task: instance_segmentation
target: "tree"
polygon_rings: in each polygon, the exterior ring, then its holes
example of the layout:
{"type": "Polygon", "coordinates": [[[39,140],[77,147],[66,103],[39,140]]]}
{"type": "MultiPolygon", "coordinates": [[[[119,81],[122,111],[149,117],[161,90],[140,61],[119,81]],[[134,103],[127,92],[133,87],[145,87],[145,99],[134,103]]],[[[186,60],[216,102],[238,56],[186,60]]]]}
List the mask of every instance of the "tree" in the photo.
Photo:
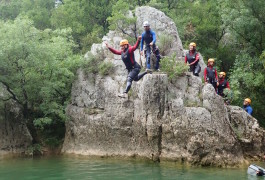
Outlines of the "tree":
{"type": "Polygon", "coordinates": [[[71,36],[71,29],[53,30],[47,29],[42,31],[37,29],[33,26],[33,22],[26,17],[19,16],[14,21],[0,22],[0,65],[1,69],[0,74],[0,83],[5,87],[9,94],[8,98],[12,99],[22,107],[24,117],[27,121],[28,126],[33,136],[34,140],[36,140],[36,127],[40,127],[42,128],[50,125],[63,124],[66,118],[64,110],[69,99],[71,90],[71,84],[74,78],[74,74],[82,62],[82,57],[73,54],[73,48],[75,45],[71,36]]]}
{"type": "Polygon", "coordinates": [[[233,36],[235,36],[236,42],[236,46],[241,49],[248,50],[246,51],[252,55],[250,56],[259,56],[265,48],[265,21],[264,10],[265,2],[258,0],[249,1],[245,0],[241,0],[231,1],[227,0],[219,4],[222,4],[222,18],[224,22],[229,29],[233,36]]]}
{"type": "Polygon", "coordinates": [[[44,0],[46,1],[40,0],[33,0],[35,1],[29,0],[5,0],[0,2],[0,15],[1,19],[6,20],[14,20],[19,14],[23,14],[28,16],[28,17],[34,21],[34,26],[39,29],[43,29],[52,27],[51,26],[50,21],[51,13],[55,6],[55,1],[53,0],[44,0]]]}
{"type": "Polygon", "coordinates": [[[109,23],[105,20],[110,16],[111,12],[111,8],[113,4],[114,0],[104,0],[100,1],[96,0],[92,0],[88,1],[84,0],[78,0],[74,1],[70,0],[64,0],[64,3],[57,8],[53,11],[51,19],[51,23],[54,29],[60,28],[60,29],[69,27],[73,30],[72,34],[75,41],[79,46],[78,51],[81,50],[84,52],[88,51],[92,43],[86,43],[86,40],[90,38],[97,39],[101,39],[108,30],[109,23]],[[103,33],[98,31],[98,27],[103,27],[103,33]]]}
{"type": "Polygon", "coordinates": [[[235,104],[242,107],[243,100],[248,97],[251,98],[252,102],[253,109],[254,111],[253,116],[257,118],[262,126],[265,127],[265,113],[264,115],[265,109],[265,105],[264,107],[265,101],[264,97],[265,91],[265,69],[263,65],[261,60],[257,57],[252,58],[249,54],[243,52],[237,56],[234,67],[231,72],[230,79],[230,84],[234,93],[235,104]]]}
{"type": "Polygon", "coordinates": [[[123,0],[119,0],[114,6],[113,4],[111,16],[107,19],[110,25],[110,27],[108,27],[112,30],[115,30],[122,33],[127,36],[135,39],[136,40],[138,36],[137,34],[136,21],[136,17],[133,16],[132,11],[130,15],[130,7],[129,3],[123,0]]]}

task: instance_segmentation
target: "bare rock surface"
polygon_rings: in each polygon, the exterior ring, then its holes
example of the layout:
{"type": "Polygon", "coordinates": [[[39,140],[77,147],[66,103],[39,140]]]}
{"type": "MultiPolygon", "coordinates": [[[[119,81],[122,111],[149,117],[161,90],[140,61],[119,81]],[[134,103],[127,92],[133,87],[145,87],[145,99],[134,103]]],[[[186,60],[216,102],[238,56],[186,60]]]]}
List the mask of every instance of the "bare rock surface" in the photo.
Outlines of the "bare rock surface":
{"type": "MultiPolygon", "coordinates": [[[[23,117],[20,107],[14,102],[10,100],[0,105],[0,137],[0,157],[2,156],[13,155],[18,155],[25,154],[28,148],[32,143],[32,138],[28,130],[24,120],[23,117]]],[[[0,91],[1,91],[0,97],[6,97],[4,92],[5,92],[4,88],[0,87],[0,91]]]]}
{"type": "MultiPolygon", "coordinates": [[[[123,35],[111,30],[103,39],[102,44],[92,45],[91,54],[97,54],[97,49],[103,49],[105,60],[113,62],[115,69],[114,73],[104,77],[87,73],[85,70],[79,69],[77,73],[77,80],[73,83],[72,94],[72,100],[66,110],[70,118],[66,125],[66,134],[62,152],[67,154],[71,153],[75,154],[105,156],[125,156],[133,157],[138,156],[153,159],[154,161],[165,160],[185,162],[198,165],[225,166],[232,166],[240,164],[247,158],[260,157],[264,148],[264,130],[260,128],[256,120],[238,107],[226,106],[222,98],[216,94],[212,86],[208,84],[204,86],[200,77],[195,77],[189,73],[169,82],[167,75],[162,73],[147,74],[142,80],[133,83],[128,99],[118,98],[117,94],[123,91],[127,77],[127,73],[120,57],[112,54],[105,47],[103,42],[108,41],[110,45],[117,48],[123,35]]],[[[135,12],[137,19],[137,26],[141,26],[143,21],[148,20],[158,35],[165,30],[173,35],[176,43],[172,50],[183,57],[183,49],[174,23],[163,13],[153,8],[145,7],[138,7],[135,12]]],[[[140,52],[135,51],[135,55],[140,52]]]]}

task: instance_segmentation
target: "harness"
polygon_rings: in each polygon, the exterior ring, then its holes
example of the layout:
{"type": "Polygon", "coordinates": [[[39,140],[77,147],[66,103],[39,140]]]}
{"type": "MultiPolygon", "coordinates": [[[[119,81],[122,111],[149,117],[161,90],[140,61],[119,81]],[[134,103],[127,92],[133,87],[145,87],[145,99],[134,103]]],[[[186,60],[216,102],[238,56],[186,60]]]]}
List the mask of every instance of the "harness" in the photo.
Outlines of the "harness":
{"type": "Polygon", "coordinates": [[[122,52],[121,56],[122,60],[124,63],[126,67],[126,69],[131,70],[129,69],[133,69],[135,64],[135,60],[134,53],[132,55],[132,59],[130,56],[129,52],[129,48],[126,48],[128,49],[124,52],[122,52]]]}
{"type": "Polygon", "coordinates": [[[145,32],[143,37],[146,44],[147,45],[149,45],[153,40],[153,36],[151,32],[151,31],[152,30],[148,31],[145,32]]]}
{"type": "MultiPolygon", "coordinates": [[[[197,52],[195,51],[191,56],[189,51],[186,55],[187,59],[187,60],[189,63],[190,64],[196,60],[196,58],[197,52]]],[[[194,64],[197,65],[198,61],[197,63],[194,64]]]]}
{"type": "Polygon", "coordinates": [[[218,94],[223,95],[223,91],[227,86],[227,81],[225,78],[224,81],[221,83],[219,82],[218,90],[218,94]]]}
{"type": "Polygon", "coordinates": [[[217,82],[216,77],[215,79],[215,74],[216,68],[212,68],[212,69],[208,67],[206,68],[207,70],[207,81],[212,83],[213,82],[217,82]]]}

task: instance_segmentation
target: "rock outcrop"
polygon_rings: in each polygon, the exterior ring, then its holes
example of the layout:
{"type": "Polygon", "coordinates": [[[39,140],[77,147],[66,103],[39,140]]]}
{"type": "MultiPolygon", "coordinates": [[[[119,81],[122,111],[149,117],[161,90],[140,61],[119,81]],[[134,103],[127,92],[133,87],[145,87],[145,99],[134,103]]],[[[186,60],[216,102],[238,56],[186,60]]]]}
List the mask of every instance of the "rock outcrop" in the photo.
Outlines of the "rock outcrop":
{"type": "MultiPolygon", "coordinates": [[[[105,61],[112,61],[115,67],[115,73],[104,77],[98,75],[88,74],[85,70],[79,69],[77,73],[78,77],[72,87],[72,101],[67,108],[67,113],[71,119],[66,123],[66,134],[62,152],[87,155],[110,156],[137,156],[146,157],[155,160],[169,160],[185,162],[201,165],[226,166],[241,164],[245,157],[252,157],[261,155],[265,143],[264,138],[264,131],[258,125],[256,120],[248,115],[238,107],[226,106],[221,97],[217,95],[211,85],[203,85],[200,77],[196,77],[188,73],[174,80],[169,81],[166,74],[160,73],[147,75],[141,80],[133,83],[128,100],[116,97],[124,88],[127,74],[119,56],[113,55],[104,48],[105,61]]],[[[153,14],[157,19],[153,18],[147,19],[153,24],[156,31],[160,32],[160,25],[175,25],[169,18],[163,18],[164,14],[154,9],[149,13],[149,7],[141,7],[136,9],[136,17],[143,17],[147,14],[153,14]]],[[[117,45],[121,38],[117,32],[111,31],[103,40],[117,45]]],[[[103,48],[104,44],[97,44],[92,46],[92,53],[96,54],[98,48],[103,48]]],[[[183,54],[183,49],[178,47],[177,54],[183,54]]],[[[137,23],[141,24],[144,19],[140,18],[137,23]]],[[[177,29],[173,28],[172,33],[177,29]]]]}
{"type": "MultiPolygon", "coordinates": [[[[16,103],[10,100],[0,105],[0,136],[1,134],[0,143],[0,156],[7,155],[16,155],[25,154],[28,148],[32,143],[32,138],[28,130],[22,115],[21,109],[19,107],[16,103]]],[[[0,87],[2,94],[0,94],[0,98],[1,97],[5,96],[4,89],[0,87]]]]}

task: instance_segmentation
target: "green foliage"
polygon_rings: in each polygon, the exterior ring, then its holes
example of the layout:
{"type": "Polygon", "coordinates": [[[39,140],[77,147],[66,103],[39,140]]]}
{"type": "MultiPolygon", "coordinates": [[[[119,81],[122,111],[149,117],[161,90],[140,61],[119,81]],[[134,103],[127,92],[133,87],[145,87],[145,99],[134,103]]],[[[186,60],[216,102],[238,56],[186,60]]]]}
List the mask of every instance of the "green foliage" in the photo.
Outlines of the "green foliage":
{"type": "Polygon", "coordinates": [[[166,56],[169,52],[170,48],[171,49],[173,45],[173,38],[171,36],[164,34],[163,34],[159,36],[159,43],[158,45],[160,53],[162,56],[166,56]]]}
{"type": "Polygon", "coordinates": [[[110,25],[109,28],[112,30],[116,30],[121,32],[126,35],[133,37],[137,38],[136,32],[136,28],[135,23],[136,25],[136,19],[135,17],[131,17],[129,13],[130,7],[129,8],[130,3],[123,0],[118,0],[116,4],[114,6],[113,4],[111,16],[107,18],[107,22],[108,21],[110,25]],[[130,30],[134,32],[133,36],[130,34],[130,30]]]}
{"type": "Polygon", "coordinates": [[[76,1],[68,0],[64,0],[64,4],[55,9],[52,13],[51,22],[53,28],[69,28],[69,27],[73,30],[72,34],[76,43],[78,43],[79,47],[77,51],[81,50],[84,52],[89,49],[93,42],[94,39],[96,42],[107,32],[109,24],[106,20],[111,14],[112,5],[116,1],[110,0],[102,0],[104,1],[92,0],[88,1],[84,0],[74,0],[76,1]],[[92,38],[91,40],[88,38],[92,38]]]}
{"type": "Polygon", "coordinates": [[[81,41],[82,47],[82,51],[80,52],[84,53],[88,52],[93,43],[100,43],[101,41],[101,36],[102,38],[104,34],[104,30],[102,26],[95,25],[93,28],[92,32],[88,33],[86,36],[82,37],[81,41]]]}
{"type": "Polygon", "coordinates": [[[43,117],[45,118],[39,118],[34,120],[33,122],[35,127],[39,128],[39,129],[43,130],[45,126],[50,125],[52,123],[52,119],[47,117],[43,117]]]}
{"type": "Polygon", "coordinates": [[[179,76],[183,75],[188,69],[188,67],[184,62],[176,61],[176,55],[174,55],[170,57],[165,56],[167,57],[162,58],[160,63],[161,65],[161,69],[162,71],[167,73],[169,80],[174,80],[179,76]]]}
{"type": "Polygon", "coordinates": [[[61,137],[59,140],[57,137],[49,137],[44,139],[46,140],[44,141],[45,145],[46,145],[51,148],[55,148],[59,147],[62,143],[61,137]]]}
{"type": "Polygon", "coordinates": [[[114,66],[112,62],[105,62],[104,59],[104,54],[103,50],[99,50],[97,54],[98,55],[94,55],[90,54],[89,53],[87,61],[84,67],[90,73],[96,74],[100,74],[101,76],[105,76],[112,73],[114,69],[114,66]]]}
{"type": "Polygon", "coordinates": [[[226,87],[223,91],[224,95],[224,100],[230,102],[228,103],[232,103],[235,97],[237,100],[238,98],[240,94],[240,93],[237,89],[235,92],[235,96],[233,92],[233,91],[227,88],[226,87]]]}
{"type": "Polygon", "coordinates": [[[235,93],[234,94],[235,104],[241,106],[242,106],[243,100],[248,97],[251,98],[252,102],[253,110],[253,115],[259,118],[257,118],[261,124],[265,125],[264,118],[265,120],[265,113],[264,115],[265,107],[264,108],[265,101],[264,97],[265,89],[265,70],[263,65],[259,58],[255,57],[256,58],[253,58],[249,55],[242,52],[242,54],[237,57],[234,68],[232,69],[230,77],[230,81],[229,81],[232,88],[235,93]]]}
{"type": "Polygon", "coordinates": [[[40,155],[41,154],[43,153],[43,150],[41,145],[39,144],[34,144],[29,147],[28,148],[26,152],[27,155],[32,156],[36,154],[40,155]]]}
{"type": "Polygon", "coordinates": [[[99,66],[99,74],[103,76],[104,76],[108,75],[112,73],[114,69],[113,63],[111,62],[102,62],[99,66]]]}
{"type": "Polygon", "coordinates": [[[54,8],[54,0],[44,0],[46,1],[40,0],[33,0],[35,1],[29,0],[5,0],[1,2],[0,3],[0,18],[6,20],[10,19],[14,20],[19,14],[22,14],[28,16],[33,22],[35,27],[41,29],[50,28],[50,21],[51,13],[54,8]]]}
{"type": "Polygon", "coordinates": [[[78,55],[73,55],[73,49],[75,45],[71,36],[71,29],[53,30],[47,29],[43,31],[37,29],[33,26],[33,22],[26,17],[20,16],[13,21],[0,22],[0,65],[1,69],[0,74],[0,82],[8,89],[9,97],[22,106],[24,116],[30,124],[35,119],[34,123],[38,128],[51,123],[58,123],[65,120],[66,118],[64,110],[69,99],[71,90],[71,85],[75,77],[74,73],[76,72],[77,68],[81,66],[83,62],[83,58],[78,55]]]}
{"type": "Polygon", "coordinates": [[[265,1],[257,0],[247,1],[249,0],[238,0],[232,1],[226,0],[224,1],[220,1],[222,17],[224,23],[228,28],[237,41],[237,46],[242,49],[247,50],[249,54],[259,56],[265,48],[265,20],[264,11],[265,1]]]}

